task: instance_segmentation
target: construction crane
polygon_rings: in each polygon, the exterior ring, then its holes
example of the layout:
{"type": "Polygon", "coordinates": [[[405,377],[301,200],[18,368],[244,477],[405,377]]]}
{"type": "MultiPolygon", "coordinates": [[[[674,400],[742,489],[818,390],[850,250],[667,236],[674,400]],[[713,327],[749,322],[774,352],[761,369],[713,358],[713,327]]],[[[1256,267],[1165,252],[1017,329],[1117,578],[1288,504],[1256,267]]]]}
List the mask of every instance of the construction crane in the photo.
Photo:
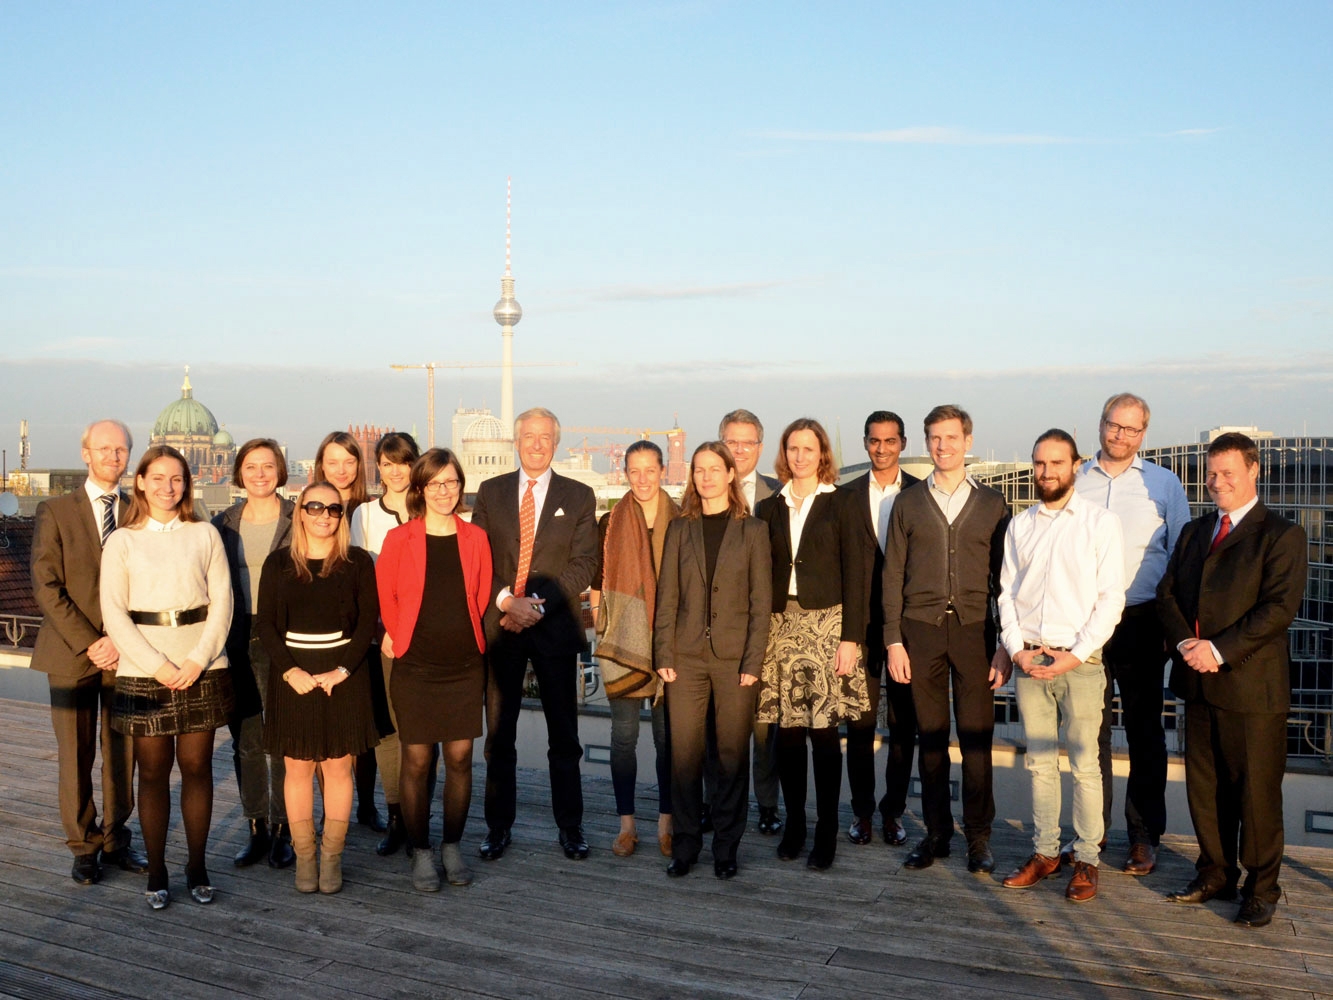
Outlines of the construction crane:
{"type": "MultiPolygon", "coordinates": [[[[633,435],[642,440],[646,440],[653,436],[664,435],[668,440],[665,475],[665,482],[669,484],[677,484],[685,481],[687,474],[684,458],[685,433],[678,425],[678,413],[675,417],[675,426],[670,429],[598,427],[582,426],[562,427],[562,431],[573,433],[616,435],[633,435]]],[[[619,460],[623,456],[623,452],[616,456],[609,448],[607,454],[612,460],[612,484],[618,482],[619,477],[614,475],[618,468],[619,460]]]]}
{"type": "MultiPolygon", "coordinates": [[[[435,415],[434,411],[435,391],[435,370],[439,368],[460,370],[474,368],[497,368],[504,367],[503,363],[497,362],[429,362],[417,364],[396,364],[388,366],[394,370],[401,371],[411,369],[425,369],[427,373],[427,406],[428,448],[435,447],[435,415]]],[[[535,362],[510,365],[513,367],[538,367],[571,366],[577,364],[573,362],[535,362]]]]}

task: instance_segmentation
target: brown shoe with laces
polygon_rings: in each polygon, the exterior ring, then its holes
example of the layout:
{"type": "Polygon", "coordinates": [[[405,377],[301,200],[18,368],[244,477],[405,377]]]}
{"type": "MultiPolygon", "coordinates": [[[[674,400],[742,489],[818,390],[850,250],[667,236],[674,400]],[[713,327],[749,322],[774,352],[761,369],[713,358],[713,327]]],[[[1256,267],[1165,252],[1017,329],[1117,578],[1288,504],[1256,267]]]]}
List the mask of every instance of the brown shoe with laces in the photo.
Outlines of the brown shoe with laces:
{"type": "Polygon", "coordinates": [[[1051,877],[1059,872],[1061,864],[1059,857],[1053,858],[1034,853],[1024,864],[1009,876],[1004,879],[1002,883],[1004,887],[1015,888],[1028,888],[1047,878],[1051,877]]]}
{"type": "Polygon", "coordinates": [[[1074,872],[1067,886],[1065,896],[1072,902],[1080,903],[1089,901],[1097,895],[1097,888],[1099,871],[1097,867],[1085,862],[1075,861],[1074,872]]]}
{"type": "Polygon", "coordinates": [[[1131,846],[1127,861],[1121,870],[1125,873],[1135,876],[1145,876],[1155,871],[1157,864],[1157,847],[1149,844],[1137,843],[1131,846]]]}

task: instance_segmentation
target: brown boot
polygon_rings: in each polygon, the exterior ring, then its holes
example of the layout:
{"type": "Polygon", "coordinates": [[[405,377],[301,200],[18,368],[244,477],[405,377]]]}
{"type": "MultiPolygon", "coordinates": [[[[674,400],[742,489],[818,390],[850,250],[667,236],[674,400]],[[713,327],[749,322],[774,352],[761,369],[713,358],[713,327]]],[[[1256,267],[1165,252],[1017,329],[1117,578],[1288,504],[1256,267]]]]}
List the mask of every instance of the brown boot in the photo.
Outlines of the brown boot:
{"type": "Polygon", "coordinates": [[[295,872],[295,884],[297,891],[304,893],[313,893],[319,889],[319,873],[316,855],[316,843],[313,819],[292,821],[289,823],[292,845],[296,857],[295,872]]]}
{"type": "Polygon", "coordinates": [[[341,861],[347,831],[349,825],[348,821],[331,819],[326,816],[321,842],[321,854],[318,881],[318,890],[325,894],[334,894],[341,891],[343,883],[341,861]]]}

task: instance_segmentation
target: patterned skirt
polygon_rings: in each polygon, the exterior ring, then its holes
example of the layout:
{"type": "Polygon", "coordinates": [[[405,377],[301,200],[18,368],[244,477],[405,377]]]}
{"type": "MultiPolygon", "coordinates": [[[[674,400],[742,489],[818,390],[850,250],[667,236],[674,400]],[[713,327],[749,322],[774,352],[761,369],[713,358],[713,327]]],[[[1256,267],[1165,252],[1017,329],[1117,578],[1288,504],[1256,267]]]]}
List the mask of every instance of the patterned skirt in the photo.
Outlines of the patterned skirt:
{"type": "Polygon", "coordinates": [[[112,726],[116,731],[129,736],[153,736],[176,735],[215,730],[228,721],[235,705],[232,680],[228,669],[206,670],[193,685],[183,690],[174,690],[149,677],[117,676],[113,704],[112,726]]]}
{"type": "Polygon", "coordinates": [[[784,611],[772,616],[760,682],[757,721],[787,727],[824,728],[860,718],[870,707],[865,670],[857,669],[844,678],[836,675],[835,662],[842,624],[841,604],[825,609],[805,610],[796,601],[789,601],[784,611]]]}

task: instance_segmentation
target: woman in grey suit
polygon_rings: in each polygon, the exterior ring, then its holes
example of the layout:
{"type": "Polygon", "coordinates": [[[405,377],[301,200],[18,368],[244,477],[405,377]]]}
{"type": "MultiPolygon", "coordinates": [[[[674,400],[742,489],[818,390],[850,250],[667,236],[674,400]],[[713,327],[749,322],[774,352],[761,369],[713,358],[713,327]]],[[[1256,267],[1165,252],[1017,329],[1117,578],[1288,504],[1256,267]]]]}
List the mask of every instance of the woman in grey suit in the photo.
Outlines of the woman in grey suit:
{"type": "Polygon", "coordinates": [[[695,450],[680,517],[668,526],[658,583],[653,649],[658,673],[665,683],[672,755],[673,851],[667,874],[675,878],[689,873],[701,849],[702,772],[708,704],[713,701],[719,771],[712,804],[714,873],[724,880],[737,874],[736,851],[747,821],[749,748],[771,608],[771,567],[767,526],[749,516],[730,452],[722,442],[705,442],[695,450]]]}

